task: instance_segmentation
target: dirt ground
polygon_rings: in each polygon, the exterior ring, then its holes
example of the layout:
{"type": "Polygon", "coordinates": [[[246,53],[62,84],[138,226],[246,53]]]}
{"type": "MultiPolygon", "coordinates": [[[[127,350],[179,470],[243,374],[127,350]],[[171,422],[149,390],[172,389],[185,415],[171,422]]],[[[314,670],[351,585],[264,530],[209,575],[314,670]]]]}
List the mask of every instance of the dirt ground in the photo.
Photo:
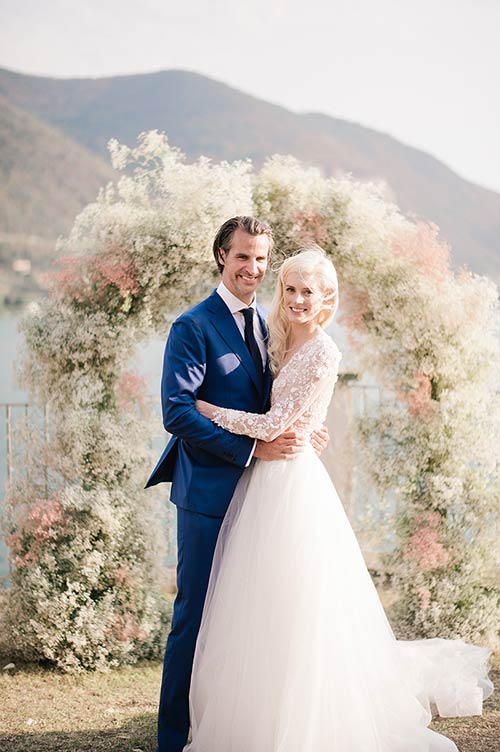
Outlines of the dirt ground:
{"type": "MultiPolygon", "coordinates": [[[[154,752],[155,746],[157,706],[161,675],[161,663],[143,663],[136,666],[113,671],[106,674],[90,674],[74,677],[31,666],[18,667],[13,671],[0,671],[0,751],[5,752],[154,752]]],[[[485,702],[484,716],[464,719],[435,719],[431,727],[455,740],[461,752],[500,752],[500,690],[485,702]]],[[[496,668],[489,674],[500,689],[500,663],[496,660],[496,668]]]]}

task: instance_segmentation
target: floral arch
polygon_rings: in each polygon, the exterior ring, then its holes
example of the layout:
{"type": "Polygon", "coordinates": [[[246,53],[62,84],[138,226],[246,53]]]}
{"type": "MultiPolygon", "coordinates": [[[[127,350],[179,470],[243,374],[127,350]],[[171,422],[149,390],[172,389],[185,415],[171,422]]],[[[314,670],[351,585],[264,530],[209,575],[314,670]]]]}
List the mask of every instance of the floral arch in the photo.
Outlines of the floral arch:
{"type": "Polygon", "coordinates": [[[166,330],[173,314],[203,297],[216,279],[210,244],[221,221],[236,214],[252,213],[269,222],[274,229],[278,259],[294,252],[304,241],[317,241],[335,261],[341,287],[341,322],[349,329],[361,371],[368,371],[394,396],[358,425],[359,451],[373,484],[382,495],[391,492],[396,500],[391,521],[397,542],[389,566],[398,597],[391,619],[400,636],[445,636],[498,644],[500,620],[499,560],[500,504],[498,453],[500,427],[498,305],[496,285],[465,270],[455,273],[450,268],[448,248],[438,238],[437,228],[405,219],[375,185],[361,185],[349,179],[325,179],[316,169],[305,169],[292,157],[273,157],[255,174],[248,162],[214,164],[204,157],[191,165],[158,132],[143,133],[135,150],[111,141],[110,150],[114,167],[125,171],[116,188],[109,186],[78,216],[71,234],[60,244],[61,260],[48,301],[26,317],[22,378],[36,400],[50,404],[53,434],[47,447],[30,438],[30,473],[14,480],[9,491],[9,540],[14,569],[8,617],[15,645],[23,654],[50,661],[65,670],[100,669],[158,654],[163,645],[164,620],[158,569],[158,497],[141,489],[153,459],[149,447],[153,423],[140,378],[122,371],[137,343],[166,330]],[[49,466],[50,490],[46,495],[41,482],[41,464],[49,466]]]}

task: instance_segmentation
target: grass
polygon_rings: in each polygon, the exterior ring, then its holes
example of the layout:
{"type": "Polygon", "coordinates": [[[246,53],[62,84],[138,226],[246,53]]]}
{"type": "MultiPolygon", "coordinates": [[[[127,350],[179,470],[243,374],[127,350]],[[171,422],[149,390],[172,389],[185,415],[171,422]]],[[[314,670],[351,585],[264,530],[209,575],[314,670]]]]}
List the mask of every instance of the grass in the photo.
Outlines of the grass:
{"type": "MultiPolygon", "coordinates": [[[[13,675],[3,672],[0,676],[0,748],[3,752],[155,752],[156,717],[161,675],[161,663],[144,663],[103,674],[87,674],[80,676],[69,676],[33,666],[18,667],[13,675]]],[[[461,752],[500,752],[500,693],[496,693],[486,702],[482,718],[436,719],[431,727],[455,740],[461,752]]],[[[497,659],[495,669],[491,673],[494,682],[500,687],[500,663],[497,659]]]]}
{"type": "Polygon", "coordinates": [[[130,752],[137,750],[148,752],[155,750],[156,718],[161,676],[161,663],[144,663],[103,674],[95,673],[78,676],[70,676],[32,666],[25,666],[12,675],[0,675],[0,749],[4,752],[89,752],[130,752]]]}

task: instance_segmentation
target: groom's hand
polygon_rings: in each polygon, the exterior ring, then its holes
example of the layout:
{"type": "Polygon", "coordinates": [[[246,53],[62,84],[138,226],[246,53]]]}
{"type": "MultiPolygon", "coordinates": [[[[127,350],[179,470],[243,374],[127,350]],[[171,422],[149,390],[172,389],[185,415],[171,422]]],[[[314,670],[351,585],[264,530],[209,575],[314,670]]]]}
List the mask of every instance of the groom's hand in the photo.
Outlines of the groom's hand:
{"type": "Polygon", "coordinates": [[[254,455],[257,458],[266,461],[286,460],[294,458],[305,447],[305,441],[304,437],[294,430],[290,430],[283,433],[271,442],[266,442],[258,440],[255,448],[254,455]]]}

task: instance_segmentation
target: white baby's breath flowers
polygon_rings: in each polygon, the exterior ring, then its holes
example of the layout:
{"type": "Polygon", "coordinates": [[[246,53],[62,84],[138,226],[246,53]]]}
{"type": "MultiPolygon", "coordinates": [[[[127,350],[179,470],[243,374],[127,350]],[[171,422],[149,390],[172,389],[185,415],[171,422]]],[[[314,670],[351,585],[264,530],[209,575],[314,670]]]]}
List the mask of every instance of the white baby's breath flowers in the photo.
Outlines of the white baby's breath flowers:
{"type": "Polygon", "coordinates": [[[384,525],[391,524],[395,548],[388,565],[399,597],[394,623],[400,634],[456,636],[492,644],[497,640],[500,615],[497,559],[491,550],[500,533],[498,454],[500,439],[498,306],[496,286],[465,271],[453,275],[434,228],[411,223],[385,198],[380,186],[359,184],[350,178],[328,179],[290,157],[273,157],[255,174],[248,162],[214,164],[204,157],[189,165],[161,133],[142,134],[136,149],[110,142],[113,166],[126,172],[116,186],[108,185],[78,217],[69,236],[58,245],[63,261],[49,301],[28,311],[23,324],[25,344],[19,371],[34,400],[50,405],[50,442],[30,435],[29,468],[10,485],[8,496],[10,551],[14,569],[9,611],[13,645],[21,655],[49,660],[63,670],[103,669],[160,653],[164,646],[165,610],[160,598],[162,537],[158,494],[141,490],[154,461],[149,446],[157,427],[139,379],[121,377],[137,343],[157,333],[165,336],[173,316],[212,289],[217,277],[210,244],[221,222],[236,214],[252,213],[272,224],[276,242],[275,263],[305,243],[318,242],[336,263],[340,286],[340,315],[357,338],[359,368],[372,374],[390,397],[358,426],[358,455],[383,498],[397,499],[383,510],[384,525]]]}

